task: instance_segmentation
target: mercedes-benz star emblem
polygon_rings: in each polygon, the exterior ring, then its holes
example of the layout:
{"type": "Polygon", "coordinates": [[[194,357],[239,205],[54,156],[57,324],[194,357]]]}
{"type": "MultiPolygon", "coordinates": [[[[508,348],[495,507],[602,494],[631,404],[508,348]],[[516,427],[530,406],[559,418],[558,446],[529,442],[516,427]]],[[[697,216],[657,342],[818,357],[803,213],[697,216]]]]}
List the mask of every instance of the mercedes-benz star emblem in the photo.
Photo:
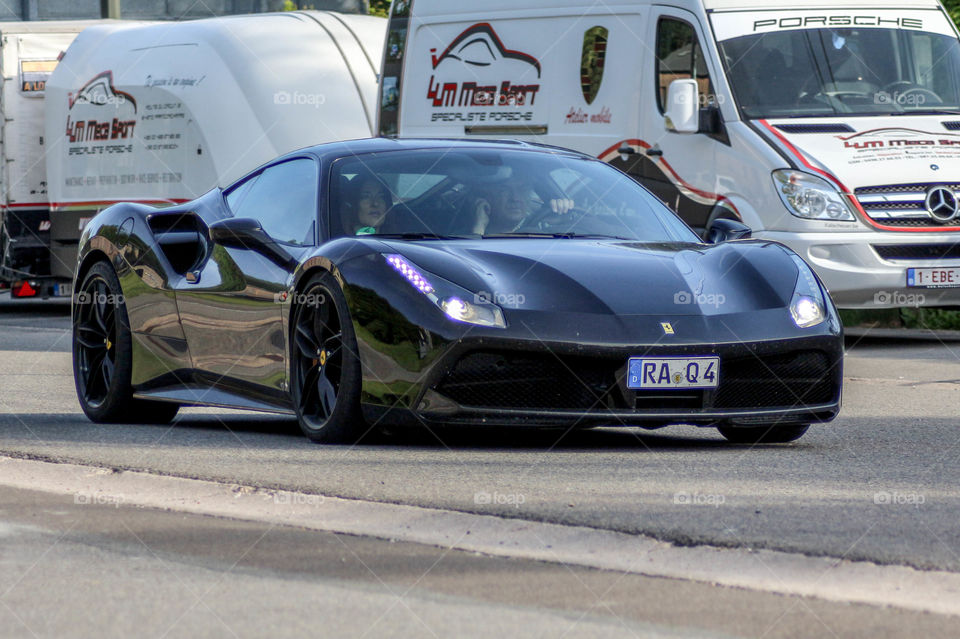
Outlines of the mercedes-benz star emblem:
{"type": "Polygon", "coordinates": [[[926,208],[932,217],[940,222],[948,222],[954,219],[957,215],[960,204],[956,195],[953,190],[945,186],[938,186],[930,189],[927,193],[925,202],[926,208]]]}

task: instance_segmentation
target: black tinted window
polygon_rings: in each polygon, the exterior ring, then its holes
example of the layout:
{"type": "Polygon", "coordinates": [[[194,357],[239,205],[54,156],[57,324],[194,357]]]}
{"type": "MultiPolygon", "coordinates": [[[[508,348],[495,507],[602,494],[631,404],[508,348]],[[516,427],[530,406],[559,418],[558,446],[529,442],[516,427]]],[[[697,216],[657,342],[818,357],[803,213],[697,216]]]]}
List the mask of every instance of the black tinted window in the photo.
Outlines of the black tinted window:
{"type": "Polygon", "coordinates": [[[228,204],[236,217],[247,217],[259,220],[265,231],[276,241],[297,245],[313,245],[317,217],[318,179],[316,163],[311,159],[304,158],[288,161],[269,168],[235,188],[226,196],[228,204]]]}
{"type": "Polygon", "coordinates": [[[657,75],[658,89],[657,94],[660,111],[663,112],[669,85],[676,79],[692,79],[697,80],[700,96],[700,104],[705,105],[710,102],[713,92],[704,54],[693,27],[688,23],[675,19],[663,18],[658,24],[657,47],[657,75]]]}

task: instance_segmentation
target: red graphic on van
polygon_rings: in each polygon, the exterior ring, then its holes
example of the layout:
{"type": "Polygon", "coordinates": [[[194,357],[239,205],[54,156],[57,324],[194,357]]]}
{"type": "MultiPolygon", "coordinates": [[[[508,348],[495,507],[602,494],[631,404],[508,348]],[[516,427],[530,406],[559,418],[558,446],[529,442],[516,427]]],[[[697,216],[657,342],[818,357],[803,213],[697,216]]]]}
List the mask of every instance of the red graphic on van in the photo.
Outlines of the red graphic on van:
{"type": "Polygon", "coordinates": [[[528,54],[506,48],[493,28],[489,23],[478,23],[463,31],[447,48],[439,57],[435,55],[436,48],[431,50],[434,70],[446,59],[458,60],[466,64],[476,66],[489,66],[501,59],[513,59],[528,63],[536,69],[538,79],[541,73],[541,66],[539,60],[528,54]]]}
{"type": "Polygon", "coordinates": [[[542,70],[540,61],[532,55],[506,48],[497,33],[489,23],[477,23],[460,33],[442,53],[437,56],[437,49],[431,49],[431,64],[437,75],[453,72],[458,76],[448,81],[431,75],[427,95],[433,107],[500,107],[533,105],[540,88],[540,83],[522,84],[522,78],[536,73],[536,79],[540,78],[542,70]],[[464,71],[469,71],[472,79],[468,81],[463,80],[464,71]],[[513,79],[502,79],[510,75],[513,79]],[[520,62],[519,66],[510,62],[520,62]]]}

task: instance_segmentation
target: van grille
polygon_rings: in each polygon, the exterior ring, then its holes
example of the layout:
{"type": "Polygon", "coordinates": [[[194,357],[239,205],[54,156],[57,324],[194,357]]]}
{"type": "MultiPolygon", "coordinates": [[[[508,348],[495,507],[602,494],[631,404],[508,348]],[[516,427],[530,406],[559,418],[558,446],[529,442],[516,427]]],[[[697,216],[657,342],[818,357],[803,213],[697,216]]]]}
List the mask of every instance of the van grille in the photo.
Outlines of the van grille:
{"type": "Polygon", "coordinates": [[[950,188],[960,199],[960,183],[922,183],[863,187],[855,190],[855,196],[867,215],[876,222],[888,226],[910,228],[922,228],[927,227],[933,230],[949,225],[957,224],[958,220],[942,222],[933,217],[926,208],[926,199],[929,189],[940,186],[950,188]]]}

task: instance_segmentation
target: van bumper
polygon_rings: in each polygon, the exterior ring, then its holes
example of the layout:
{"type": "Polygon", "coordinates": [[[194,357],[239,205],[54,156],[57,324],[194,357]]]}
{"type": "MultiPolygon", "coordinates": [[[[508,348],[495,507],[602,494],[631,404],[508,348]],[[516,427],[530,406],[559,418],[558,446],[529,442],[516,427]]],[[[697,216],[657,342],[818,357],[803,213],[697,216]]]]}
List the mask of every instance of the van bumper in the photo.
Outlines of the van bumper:
{"type": "Polygon", "coordinates": [[[907,272],[909,268],[954,267],[960,268],[960,233],[881,233],[877,232],[849,233],[797,233],[762,231],[754,234],[755,238],[777,241],[790,247],[805,259],[816,271],[839,308],[878,308],[960,306],[960,287],[949,288],[907,287],[907,272]],[[881,257],[881,250],[888,257],[881,257]]]}

